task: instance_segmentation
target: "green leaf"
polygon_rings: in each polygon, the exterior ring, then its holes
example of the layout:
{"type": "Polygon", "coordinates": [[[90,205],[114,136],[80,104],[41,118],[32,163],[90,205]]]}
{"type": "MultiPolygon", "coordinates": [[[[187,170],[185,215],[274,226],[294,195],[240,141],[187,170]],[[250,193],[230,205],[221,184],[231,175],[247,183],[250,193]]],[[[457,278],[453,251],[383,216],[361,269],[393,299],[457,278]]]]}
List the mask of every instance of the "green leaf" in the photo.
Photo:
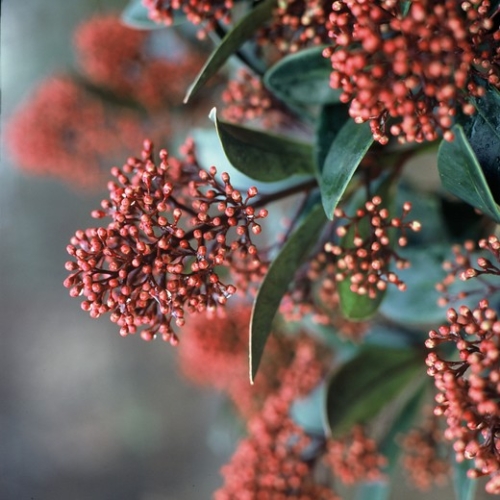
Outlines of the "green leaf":
{"type": "Polygon", "coordinates": [[[496,202],[500,202],[500,92],[494,88],[490,88],[483,97],[472,99],[476,109],[476,113],[465,120],[461,122],[470,145],[476,156],[496,202]]]}
{"type": "Polygon", "coordinates": [[[318,125],[316,131],[316,136],[314,152],[318,172],[323,172],[324,163],[332,143],[335,138],[344,124],[350,119],[348,111],[348,106],[341,104],[329,104],[324,106],[321,110],[318,121],[318,125]]]}
{"type": "MultiPolygon", "coordinates": [[[[142,5],[142,0],[131,0],[121,14],[121,19],[124,24],[135,29],[150,30],[162,29],[166,27],[164,24],[156,22],[149,18],[147,8],[142,5]]],[[[174,24],[178,24],[185,21],[185,16],[181,13],[176,12],[174,16],[174,24]]]]}
{"type": "Polygon", "coordinates": [[[328,153],[326,157],[320,179],[320,184],[323,206],[326,214],[329,219],[333,219],[333,213],[357,168],[374,140],[368,123],[361,124],[357,124],[352,120],[348,120],[342,127],[330,146],[328,153]]]}
{"type": "Polygon", "coordinates": [[[328,384],[326,403],[327,420],[332,436],[337,437],[344,434],[356,424],[365,423],[377,415],[382,408],[397,396],[422,369],[423,361],[419,353],[411,349],[394,349],[372,345],[366,345],[356,357],[345,364],[332,376],[328,384]]]}
{"type": "Polygon", "coordinates": [[[456,500],[474,500],[477,486],[477,480],[472,479],[467,476],[467,472],[471,464],[469,460],[465,460],[459,463],[455,459],[454,453],[452,451],[453,480],[453,484],[456,500]]]}
{"type": "MultiPolygon", "coordinates": [[[[340,308],[344,317],[355,321],[366,320],[375,314],[382,302],[386,294],[386,290],[379,290],[374,298],[370,298],[367,294],[361,295],[352,291],[349,277],[337,283],[337,288],[340,301],[340,308]]],[[[393,213],[395,198],[395,188],[392,177],[387,177],[372,194],[381,196],[382,202],[379,208],[387,208],[389,213],[393,213]]],[[[340,240],[340,246],[344,248],[354,248],[355,227],[351,226],[344,237],[340,240]]],[[[368,221],[365,217],[357,227],[358,235],[364,240],[369,240],[371,229],[368,221]]],[[[355,210],[362,207],[367,199],[363,196],[361,202],[356,205],[355,210]]],[[[393,231],[389,230],[388,234],[392,245],[394,245],[393,231]]]]}
{"type": "Polygon", "coordinates": [[[264,83],[270,91],[283,101],[304,104],[317,104],[338,103],[341,91],[330,87],[329,82],[332,69],[329,58],[323,57],[322,53],[325,47],[315,47],[297,52],[286,56],[268,70],[264,76],[264,83]]]}
{"type": "Polygon", "coordinates": [[[500,223],[500,210],[494,199],[478,160],[466,136],[463,127],[456,124],[452,129],[455,135],[454,141],[449,142],[443,140],[438,150],[438,168],[442,183],[445,188],[458,197],[477,208],[496,221],[500,223]]]}
{"type": "Polygon", "coordinates": [[[250,357],[249,361],[250,367],[250,380],[252,384],[256,375],[268,336],[271,330],[272,323],[282,298],[286,292],[295,272],[316,242],[319,235],[326,221],[321,205],[317,204],[311,210],[299,226],[288,239],[277,256],[271,264],[257,294],[253,307],[250,328],[250,357]]]}
{"type": "Polygon", "coordinates": [[[435,288],[436,283],[440,282],[447,275],[442,268],[443,261],[452,258],[449,245],[433,245],[425,248],[425,252],[421,247],[415,248],[404,248],[398,251],[399,255],[409,261],[411,265],[408,269],[398,270],[394,265],[392,270],[407,284],[407,289],[404,293],[392,286],[388,287],[385,299],[380,308],[381,314],[390,320],[405,325],[434,325],[446,319],[446,308],[440,307],[437,302],[441,295],[435,288]]]}
{"type": "Polygon", "coordinates": [[[260,3],[235,25],[233,29],[228,33],[225,36],[209,58],[190,87],[184,99],[184,103],[187,103],[208,80],[217,73],[217,72],[232,54],[238,50],[242,44],[252,37],[258,28],[271,18],[274,7],[275,8],[277,0],[265,0],[260,3]]]}
{"type": "Polygon", "coordinates": [[[214,108],[211,113],[211,118],[214,120],[219,138],[225,153],[231,164],[239,171],[255,180],[266,182],[273,182],[287,179],[294,174],[314,176],[315,171],[313,156],[313,150],[311,145],[291,140],[287,138],[234,124],[218,119],[214,108]]]}

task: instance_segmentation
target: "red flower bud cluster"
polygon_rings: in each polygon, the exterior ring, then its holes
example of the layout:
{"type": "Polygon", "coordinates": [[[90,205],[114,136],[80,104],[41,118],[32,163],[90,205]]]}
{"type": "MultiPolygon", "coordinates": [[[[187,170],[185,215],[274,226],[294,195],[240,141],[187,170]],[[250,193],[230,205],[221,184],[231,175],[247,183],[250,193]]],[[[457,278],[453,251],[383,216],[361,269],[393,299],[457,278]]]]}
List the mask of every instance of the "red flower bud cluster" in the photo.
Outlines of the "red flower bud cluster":
{"type": "Polygon", "coordinates": [[[351,485],[363,481],[376,481],[382,479],[383,475],[381,469],[386,465],[387,461],[385,457],[378,452],[375,440],[367,436],[362,426],[355,426],[349,434],[341,439],[330,439],[327,441],[326,452],[323,458],[325,462],[332,470],[337,477],[346,485],[351,485]]]}
{"type": "Polygon", "coordinates": [[[263,45],[271,45],[280,52],[285,53],[295,52],[305,47],[326,44],[329,40],[327,22],[332,2],[328,0],[289,0],[285,2],[279,2],[273,14],[273,18],[270,25],[261,30],[258,36],[259,43],[263,45]]]}
{"type": "Polygon", "coordinates": [[[283,107],[264,86],[261,80],[248,71],[244,70],[240,70],[235,79],[229,81],[227,87],[222,94],[222,100],[224,104],[222,111],[222,117],[227,120],[232,122],[239,123],[252,122],[256,121],[263,126],[267,128],[277,128],[289,122],[290,118],[283,107]]]}
{"type": "Polygon", "coordinates": [[[469,472],[471,477],[492,476],[485,489],[490,493],[500,494],[500,441],[499,437],[500,421],[500,321],[496,311],[490,307],[488,301],[484,298],[474,310],[462,305],[458,310],[450,308],[447,313],[449,325],[443,325],[437,330],[430,331],[426,346],[430,349],[436,349],[440,344],[455,343],[458,354],[447,359],[434,350],[427,356],[428,374],[434,378],[437,390],[435,414],[445,416],[447,424],[445,438],[454,441],[454,448],[457,460],[473,459],[476,467],[469,472]]]}
{"type": "Polygon", "coordinates": [[[149,109],[155,109],[163,105],[177,105],[181,103],[187,87],[191,82],[202,65],[202,59],[191,51],[179,51],[182,41],[177,38],[171,41],[176,47],[178,55],[168,59],[152,55],[147,48],[154,34],[148,31],[142,31],[124,26],[119,18],[113,15],[99,15],[87,20],[78,26],[74,34],[74,41],[78,62],[85,76],[93,83],[108,89],[123,98],[133,99],[149,109]]]}
{"type": "Polygon", "coordinates": [[[6,143],[16,165],[32,174],[56,177],[79,187],[94,187],[102,179],[102,168],[129,148],[143,132],[142,127],[136,114],[106,107],[97,99],[69,77],[58,75],[43,82],[34,93],[10,119],[7,123],[5,133],[6,143]]]}
{"type": "MultiPolygon", "coordinates": [[[[444,262],[443,267],[448,273],[444,280],[436,285],[436,289],[444,295],[439,299],[439,304],[443,306],[451,302],[457,301],[473,295],[479,295],[482,297],[487,297],[500,290],[500,285],[496,285],[491,279],[487,279],[487,276],[500,276],[500,267],[489,259],[482,255],[475,257],[475,265],[473,254],[477,244],[470,240],[461,245],[455,245],[452,249],[454,256],[454,262],[448,261],[444,262]],[[456,282],[457,277],[463,281],[467,281],[473,278],[477,287],[452,293],[452,288],[456,282]]],[[[500,242],[496,236],[491,235],[487,238],[481,239],[478,244],[480,250],[488,252],[493,256],[497,263],[500,263],[500,242]]]]}
{"type": "Polygon", "coordinates": [[[405,472],[411,483],[417,488],[422,491],[429,491],[434,484],[440,486],[444,485],[449,480],[450,468],[450,462],[447,451],[443,446],[444,438],[435,415],[429,415],[425,420],[422,426],[413,429],[404,436],[401,441],[402,453],[402,464],[405,472]]]}
{"type": "Polygon", "coordinates": [[[406,2],[395,0],[335,0],[329,19],[330,36],[335,45],[325,50],[324,55],[332,61],[331,87],[343,89],[341,100],[350,103],[350,115],[359,123],[369,121],[375,139],[383,144],[389,140],[389,133],[404,142],[434,141],[442,133],[447,140],[452,140],[453,134],[450,129],[458,110],[470,116],[475,111],[470,99],[484,95],[486,82],[500,88],[500,32],[494,19],[490,0],[470,0],[459,2],[452,0],[414,0],[406,13],[406,2]]]}
{"type": "Polygon", "coordinates": [[[318,346],[304,336],[298,343],[295,357],[285,374],[280,391],[268,397],[261,411],[251,419],[248,425],[249,436],[240,442],[237,449],[230,462],[222,468],[221,472],[224,478],[224,486],[213,495],[216,500],[238,500],[262,498],[308,500],[314,499],[325,500],[338,500],[338,496],[330,489],[316,483],[313,474],[312,464],[308,462],[305,454],[311,445],[311,440],[299,426],[293,422],[289,415],[290,407],[294,399],[308,393],[318,384],[325,373],[326,367],[324,361],[320,361],[318,346]]]}
{"type": "Polygon", "coordinates": [[[143,5],[147,8],[150,19],[156,22],[169,26],[173,24],[175,14],[178,13],[186,16],[188,21],[195,25],[206,24],[198,33],[199,38],[205,38],[208,32],[214,29],[216,22],[221,21],[227,23],[231,21],[231,12],[234,2],[233,0],[142,0],[143,5]]]}
{"type": "Polygon", "coordinates": [[[393,239],[390,233],[395,229],[401,232],[396,242],[402,247],[407,244],[406,231],[419,231],[421,226],[417,221],[404,221],[412,208],[409,202],[404,203],[401,217],[391,218],[388,209],[383,207],[381,196],[376,196],[366,203],[363,208],[358,209],[353,217],[349,217],[342,209],[337,208],[334,213],[335,217],[347,219],[348,223],[337,228],[336,233],[342,240],[342,244],[327,243],[324,248],[324,252],[333,254],[336,258],[334,280],[338,282],[346,279],[350,280],[350,289],[360,295],[367,295],[371,298],[375,298],[378,292],[386,289],[388,283],[396,285],[402,292],[407,288],[394,272],[389,270],[389,266],[392,260],[396,261],[396,266],[401,269],[408,267],[409,263],[398,255],[392,248],[393,239]]]}
{"type": "Polygon", "coordinates": [[[141,337],[148,341],[158,334],[175,345],[178,339],[171,325],[184,326],[185,314],[210,310],[225,304],[228,298],[236,292],[235,286],[224,284],[217,273],[218,267],[231,265],[232,261],[245,260],[260,263],[257,249],[252,242],[252,235],[260,233],[262,227],[255,221],[266,216],[268,211],[262,209],[257,212],[249,202],[258,195],[256,188],[251,187],[245,195],[232,187],[228,173],[221,174],[222,184],[217,180],[215,166],[207,172],[199,168],[192,141],[184,146],[185,158],[181,160],[170,158],[165,150],[160,151],[160,163],[155,163],[151,141],[145,141],[141,159],[131,157],[121,169],[114,167],[111,172],[117,181],[108,183],[110,195],[92,215],[97,218],[109,217],[113,220],[106,226],[77,231],[66,250],[75,260],[67,262],[66,267],[71,273],[65,282],[72,296],[85,296],[82,306],[94,318],[110,312],[112,322],[119,324],[121,336],[133,333],[142,328],[141,337]]]}

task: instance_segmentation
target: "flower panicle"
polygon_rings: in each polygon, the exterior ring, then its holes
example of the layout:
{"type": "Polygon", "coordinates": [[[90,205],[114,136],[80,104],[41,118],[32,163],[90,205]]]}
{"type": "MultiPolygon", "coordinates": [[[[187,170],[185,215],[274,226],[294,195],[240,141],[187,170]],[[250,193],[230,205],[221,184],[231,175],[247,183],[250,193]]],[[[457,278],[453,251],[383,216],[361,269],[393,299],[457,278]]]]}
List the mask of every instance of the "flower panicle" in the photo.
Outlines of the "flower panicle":
{"type": "Polygon", "coordinates": [[[428,0],[414,0],[406,14],[401,7],[402,2],[387,0],[367,2],[363,0],[338,0],[333,3],[328,21],[330,38],[335,44],[325,49],[324,56],[330,58],[333,70],[330,81],[331,87],[342,89],[341,102],[350,102],[350,115],[358,123],[369,122],[375,139],[384,145],[392,134],[402,142],[419,142],[436,140],[441,135],[447,140],[453,140],[452,128],[458,111],[471,116],[476,110],[470,98],[484,96],[486,84],[499,88],[500,80],[498,43],[500,39],[500,33],[491,16],[489,0],[474,0],[462,2],[451,0],[432,1],[428,0]]]}
{"type": "Polygon", "coordinates": [[[445,418],[447,426],[444,434],[445,438],[454,442],[453,446],[457,461],[474,460],[475,467],[469,471],[470,477],[491,476],[485,491],[496,494],[500,494],[500,443],[498,437],[498,429],[500,425],[500,347],[500,320],[497,313],[490,305],[487,299],[482,299],[474,310],[462,305],[459,309],[450,308],[447,313],[448,324],[431,331],[425,345],[431,350],[427,357],[428,374],[433,377],[437,390],[435,414],[445,418]],[[449,343],[455,344],[457,356],[448,361],[437,349],[440,345],[449,343]]]}
{"type": "Polygon", "coordinates": [[[141,337],[149,341],[158,334],[175,345],[179,340],[173,326],[183,327],[185,314],[211,310],[224,305],[229,297],[236,292],[236,286],[222,282],[217,269],[222,266],[230,267],[232,260],[243,254],[259,264],[260,258],[251,237],[261,231],[258,220],[267,216],[266,209],[255,210],[250,202],[259,194],[253,186],[245,194],[234,188],[227,173],[221,173],[222,183],[217,178],[216,167],[211,167],[208,172],[199,168],[193,141],[187,141],[183,148],[184,159],[179,160],[169,156],[166,150],[159,151],[160,162],[155,162],[152,143],[145,140],[141,158],[130,158],[121,169],[115,167],[111,170],[115,180],[108,183],[109,198],[102,201],[100,210],[96,210],[91,214],[100,220],[108,216],[112,220],[107,226],[77,231],[66,251],[75,259],[65,264],[71,275],[64,281],[72,296],[85,296],[81,306],[95,318],[107,313],[120,328],[120,335],[127,336],[142,328],[141,337]]]}
{"type": "Polygon", "coordinates": [[[349,279],[351,291],[360,295],[367,295],[371,298],[375,298],[379,291],[385,290],[388,284],[393,284],[403,291],[407,288],[405,284],[395,273],[389,269],[390,263],[394,260],[398,269],[404,269],[409,267],[409,262],[398,255],[392,247],[392,241],[391,230],[398,230],[400,234],[397,239],[397,244],[401,247],[406,246],[408,239],[408,231],[418,231],[422,228],[420,222],[405,220],[412,208],[409,202],[404,203],[401,217],[391,217],[380,196],[374,196],[371,200],[367,201],[363,207],[357,210],[354,216],[348,216],[341,207],[336,209],[334,214],[337,219],[348,219],[346,224],[338,226],[336,232],[338,237],[343,239],[342,244],[326,243],[324,247],[325,253],[332,254],[336,258],[334,279],[338,282],[349,279]],[[367,226],[369,231],[363,231],[367,226]]]}

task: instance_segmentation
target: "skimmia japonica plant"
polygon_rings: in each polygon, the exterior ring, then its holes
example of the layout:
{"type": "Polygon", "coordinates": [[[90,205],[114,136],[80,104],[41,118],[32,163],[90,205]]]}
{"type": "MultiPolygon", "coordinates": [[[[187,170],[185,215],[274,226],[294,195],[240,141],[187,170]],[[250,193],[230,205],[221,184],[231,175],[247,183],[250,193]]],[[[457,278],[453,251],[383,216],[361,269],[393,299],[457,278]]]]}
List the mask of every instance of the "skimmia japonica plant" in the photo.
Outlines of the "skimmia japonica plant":
{"type": "MultiPolygon", "coordinates": [[[[98,26],[108,52],[100,54],[96,28],[81,29],[77,37],[84,68],[92,84],[134,99],[149,109],[179,97],[181,63],[154,65],[141,50],[149,29],[199,38],[212,53],[185,90],[186,109],[215,75],[230,75],[223,91],[214,86],[209,139],[197,144],[197,133],[187,135],[179,152],[154,141],[173,132],[156,129],[133,156],[112,168],[108,196],[94,212],[95,226],[75,233],[68,247],[66,287],[92,317],[108,316],[122,336],[137,334],[145,340],[162,339],[177,347],[181,371],[194,382],[224,391],[247,428],[230,462],[221,470],[222,485],[214,495],[216,500],[390,498],[392,477],[399,466],[406,470],[409,482],[423,491],[451,480],[458,500],[474,499],[476,482],[489,493],[500,495],[500,243],[497,237],[500,212],[500,2],[496,0],[216,0],[133,0],[122,13],[123,28],[110,19],[98,26]],[[215,158],[207,165],[200,160],[207,152],[215,158]]],[[[192,68],[190,47],[179,59],[192,68]]]]}

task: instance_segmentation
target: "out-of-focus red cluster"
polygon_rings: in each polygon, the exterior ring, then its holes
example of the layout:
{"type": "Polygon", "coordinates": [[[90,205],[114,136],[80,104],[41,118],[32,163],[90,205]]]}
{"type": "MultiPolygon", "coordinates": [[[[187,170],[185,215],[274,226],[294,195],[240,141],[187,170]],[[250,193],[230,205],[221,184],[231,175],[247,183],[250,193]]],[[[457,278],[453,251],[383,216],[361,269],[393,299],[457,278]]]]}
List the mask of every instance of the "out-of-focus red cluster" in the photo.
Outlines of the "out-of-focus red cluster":
{"type": "Polygon", "coordinates": [[[143,4],[148,10],[150,18],[154,21],[169,26],[173,24],[175,15],[185,15],[188,21],[195,25],[205,24],[199,31],[198,36],[203,39],[208,32],[214,29],[217,22],[221,21],[227,23],[231,21],[231,12],[234,2],[233,0],[143,0],[143,4]]]}
{"type": "Polygon", "coordinates": [[[415,0],[410,3],[392,0],[337,0],[333,4],[328,23],[333,46],[323,53],[332,60],[331,86],[344,90],[340,100],[350,103],[350,115],[359,123],[369,121],[375,140],[386,144],[390,134],[405,142],[435,141],[441,133],[447,141],[453,138],[451,130],[456,113],[460,111],[468,115],[475,113],[471,98],[483,95],[485,91],[484,84],[488,83],[498,88],[500,84],[500,34],[490,0],[469,0],[462,2],[451,0],[415,0]]]}
{"type": "Polygon", "coordinates": [[[219,315],[199,315],[187,320],[179,350],[179,359],[182,372],[191,380],[200,385],[210,386],[225,392],[233,402],[240,415],[247,419],[260,410],[266,397],[277,390],[280,385],[283,372],[292,360],[295,343],[291,338],[275,335],[271,335],[266,346],[265,354],[253,387],[249,384],[248,365],[248,340],[251,310],[249,306],[240,305],[230,310],[218,310],[219,315]]]}
{"type": "Polygon", "coordinates": [[[94,187],[102,178],[102,167],[140,144],[137,140],[143,133],[142,126],[135,113],[105,107],[101,101],[92,95],[67,76],[59,75],[44,81],[16,113],[10,119],[6,126],[5,135],[6,143],[15,163],[25,171],[34,174],[59,178],[79,188],[94,187]]]}
{"type": "Polygon", "coordinates": [[[222,183],[216,179],[216,168],[212,166],[208,172],[201,169],[197,161],[193,142],[189,141],[184,147],[185,158],[181,161],[169,156],[166,150],[160,151],[160,162],[155,161],[151,142],[145,140],[141,158],[130,158],[121,169],[114,167],[111,172],[117,181],[108,183],[110,195],[92,215],[97,218],[109,217],[112,221],[106,226],[77,231],[67,249],[74,260],[67,262],[66,267],[71,274],[64,282],[73,297],[83,295],[82,308],[95,318],[109,312],[112,321],[117,323],[123,336],[134,333],[142,327],[141,338],[150,340],[158,334],[175,345],[178,340],[172,325],[183,326],[185,313],[203,312],[223,305],[236,290],[234,286],[224,284],[217,273],[218,268],[225,266],[231,267],[233,260],[248,260],[260,263],[258,252],[252,241],[252,235],[260,233],[261,227],[256,220],[267,216],[267,210],[255,210],[250,201],[258,195],[257,188],[251,187],[245,195],[232,187],[228,173],[221,174],[222,183]]]}
{"type": "Polygon", "coordinates": [[[261,411],[248,422],[248,437],[241,441],[230,462],[221,469],[225,485],[215,493],[215,500],[233,500],[263,498],[309,500],[339,500],[338,495],[329,487],[318,482],[315,473],[316,467],[326,467],[337,477],[348,484],[363,480],[381,479],[381,468],[386,461],[376,450],[374,441],[366,437],[362,428],[355,428],[352,434],[335,440],[317,436],[313,439],[290,418],[290,409],[293,401],[307,394],[323,380],[327,368],[326,359],[320,353],[321,348],[308,338],[302,337],[298,340],[293,361],[284,372],[280,389],[267,398],[261,411]]]}
{"type": "Polygon", "coordinates": [[[274,11],[271,23],[260,31],[258,35],[258,42],[263,45],[275,47],[281,53],[295,52],[306,47],[327,44],[329,40],[327,22],[332,2],[331,0],[290,0],[286,2],[280,2],[274,11]]]}
{"type": "Polygon", "coordinates": [[[235,79],[229,81],[227,87],[222,94],[222,100],[224,104],[221,115],[225,119],[232,122],[239,123],[256,122],[266,128],[279,128],[291,121],[290,117],[284,108],[263,85],[262,81],[247,70],[240,70],[235,79]]]}
{"type": "MultiPolygon", "coordinates": [[[[142,31],[124,26],[118,17],[113,15],[101,15],[92,18],[82,23],[74,32],[74,44],[79,65],[85,76],[96,85],[101,86],[113,92],[118,96],[136,101],[149,109],[156,109],[161,107],[181,104],[188,87],[203,64],[203,58],[192,50],[172,51],[163,57],[155,56],[147,46],[155,34],[148,31],[142,31]]],[[[182,40],[176,38],[175,45],[183,44],[182,40]]]]}

